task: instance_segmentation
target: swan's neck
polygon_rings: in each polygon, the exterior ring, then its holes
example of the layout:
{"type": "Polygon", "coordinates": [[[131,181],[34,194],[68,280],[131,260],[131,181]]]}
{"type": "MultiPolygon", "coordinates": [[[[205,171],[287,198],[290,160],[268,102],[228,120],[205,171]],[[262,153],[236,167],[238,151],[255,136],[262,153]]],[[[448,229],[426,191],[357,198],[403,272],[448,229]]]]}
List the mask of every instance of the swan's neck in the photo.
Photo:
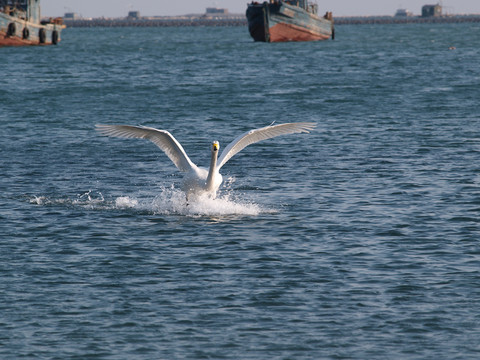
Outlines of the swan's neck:
{"type": "Polygon", "coordinates": [[[215,176],[217,172],[216,169],[217,160],[218,152],[214,151],[212,151],[211,161],[206,183],[206,191],[210,191],[214,190],[215,186],[215,176]]]}

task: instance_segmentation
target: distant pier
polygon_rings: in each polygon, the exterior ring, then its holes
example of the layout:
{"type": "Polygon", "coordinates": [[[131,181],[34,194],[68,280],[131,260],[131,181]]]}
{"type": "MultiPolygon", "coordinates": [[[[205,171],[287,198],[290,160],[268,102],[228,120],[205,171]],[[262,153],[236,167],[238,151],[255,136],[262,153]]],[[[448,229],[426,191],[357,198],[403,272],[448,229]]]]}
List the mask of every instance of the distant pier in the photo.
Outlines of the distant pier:
{"type": "MultiPolygon", "coordinates": [[[[64,23],[69,27],[169,27],[192,26],[247,26],[246,18],[242,16],[233,16],[222,18],[206,18],[203,16],[193,17],[173,17],[151,18],[116,18],[112,19],[106,18],[82,19],[69,20],[65,18],[64,23]]],[[[425,23],[475,23],[480,22],[480,14],[476,15],[456,15],[436,17],[430,17],[408,16],[404,17],[392,16],[375,16],[353,17],[334,17],[334,21],[335,25],[354,25],[377,24],[402,24],[425,23]]]]}
{"type": "Polygon", "coordinates": [[[226,18],[212,19],[199,17],[183,18],[171,17],[173,18],[165,18],[151,19],[147,18],[133,19],[126,18],[112,19],[99,18],[91,19],[63,20],[68,27],[171,27],[194,26],[246,26],[247,22],[244,17],[232,18],[226,18]]]}
{"type": "Polygon", "coordinates": [[[471,22],[473,23],[480,22],[480,14],[476,15],[461,15],[439,16],[432,17],[410,16],[376,16],[354,17],[334,17],[335,25],[352,25],[375,24],[402,24],[425,23],[458,23],[471,22]]]}

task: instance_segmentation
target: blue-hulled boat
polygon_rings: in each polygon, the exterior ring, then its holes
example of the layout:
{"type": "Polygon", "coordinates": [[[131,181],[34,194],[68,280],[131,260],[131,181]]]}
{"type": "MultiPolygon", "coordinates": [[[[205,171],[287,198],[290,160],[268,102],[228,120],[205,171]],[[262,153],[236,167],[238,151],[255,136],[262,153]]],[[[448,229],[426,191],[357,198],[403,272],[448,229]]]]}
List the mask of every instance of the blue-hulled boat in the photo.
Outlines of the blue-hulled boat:
{"type": "Polygon", "coordinates": [[[41,21],[40,8],[39,0],[0,0],[0,46],[46,45],[57,44],[60,40],[61,31],[65,26],[62,18],[58,18],[41,21]]]}

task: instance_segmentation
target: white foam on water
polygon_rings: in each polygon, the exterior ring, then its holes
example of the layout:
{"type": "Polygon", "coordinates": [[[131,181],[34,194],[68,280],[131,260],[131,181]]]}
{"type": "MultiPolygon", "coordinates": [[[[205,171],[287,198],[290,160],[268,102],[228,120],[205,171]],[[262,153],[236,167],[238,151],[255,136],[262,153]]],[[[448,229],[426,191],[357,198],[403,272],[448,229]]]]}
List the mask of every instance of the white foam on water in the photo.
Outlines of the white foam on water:
{"type": "Polygon", "coordinates": [[[31,204],[45,206],[53,206],[57,205],[64,206],[76,206],[93,209],[104,209],[109,207],[108,203],[101,192],[97,192],[90,190],[82,194],[77,194],[75,198],[63,197],[58,197],[40,196],[34,195],[28,199],[31,204]]]}
{"type": "Polygon", "coordinates": [[[47,197],[43,196],[39,196],[33,195],[33,198],[30,198],[29,201],[32,204],[40,205],[44,205],[49,202],[48,201],[47,197]]]}
{"type": "Polygon", "coordinates": [[[131,197],[126,196],[122,196],[115,199],[115,207],[119,209],[126,208],[134,208],[138,206],[138,200],[130,198],[131,197]]]}
{"type": "Polygon", "coordinates": [[[74,205],[86,206],[91,207],[95,207],[95,205],[104,206],[105,204],[105,200],[103,194],[100,192],[95,192],[91,190],[89,190],[89,191],[83,194],[78,194],[77,196],[78,198],[73,200],[72,203],[74,205]]]}
{"type": "Polygon", "coordinates": [[[264,209],[259,205],[249,202],[245,202],[238,199],[233,199],[230,194],[221,195],[215,199],[210,198],[207,196],[199,196],[193,199],[186,200],[185,194],[181,191],[176,189],[164,189],[152,202],[152,210],[157,214],[177,214],[189,216],[211,216],[234,215],[240,215],[255,216],[265,212],[269,212],[272,210],[264,209]]]}
{"type": "Polygon", "coordinates": [[[81,207],[85,209],[98,210],[133,210],[160,215],[177,215],[197,217],[200,216],[213,216],[218,217],[235,215],[246,216],[256,216],[262,213],[275,213],[276,210],[266,208],[254,203],[239,199],[238,196],[232,195],[232,191],[227,192],[214,199],[212,199],[207,196],[199,196],[194,199],[187,200],[183,191],[176,189],[173,186],[169,188],[161,188],[159,193],[152,198],[144,195],[140,198],[136,196],[125,195],[119,196],[111,200],[106,200],[101,192],[97,192],[90,190],[82,194],[78,194],[75,199],[65,198],[51,198],[44,196],[34,196],[29,199],[29,202],[36,205],[45,206],[55,205],[81,207]]]}

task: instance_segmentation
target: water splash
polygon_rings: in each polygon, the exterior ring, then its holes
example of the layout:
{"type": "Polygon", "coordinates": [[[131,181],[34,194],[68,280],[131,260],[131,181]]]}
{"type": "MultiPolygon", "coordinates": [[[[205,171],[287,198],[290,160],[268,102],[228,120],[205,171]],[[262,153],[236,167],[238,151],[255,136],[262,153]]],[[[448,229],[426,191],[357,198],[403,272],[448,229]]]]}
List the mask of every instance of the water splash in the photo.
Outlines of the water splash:
{"type": "Polygon", "coordinates": [[[138,200],[129,198],[128,196],[122,196],[115,199],[115,207],[119,209],[125,208],[134,208],[138,206],[138,200]]]}
{"type": "Polygon", "coordinates": [[[29,202],[32,204],[44,206],[76,206],[93,209],[108,208],[109,206],[102,193],[91,190],[81,194],[77,194],[75,198],[64,197],[46,196],[40,196],[34,195],[31,197],[29,197],[29,202]]]}
{"type": "Polygon", "coordinates": [[[90,190],[85,193],[81,194],[78,194],[78,199],[72,201],[73,204],[86,205],[105,204],[105,200],[103,194],[100,192],[94,192],[90,190]]]}
{"type": "Polygon", "coordinates": [[[265,212],[270,212],[271,210],[265,209],[258,205],[250,202],[246,202],[235,198],[229,193],[220,196],[213,200],[207,196],[201,196],[191,199],[187,202],[185,195],[182,191],[172,188],[170,189],[164,189],[152,202],[152,210],[157,214],[177,214],[189,216],[203,216],[242,215],[255,216],[265,212]]]}
{"type": "Polygon", "coordinates": [[[90,190],[84,193],[78,195],[74,198],[59,198],[44,196],[37,196],[29,197],[29,202],[36,205],[43,206],[66,206],[79,207],[91,210],[130,210],[158,215],[178,215],[195,217],[202,216],[213,216],[218,217],[235,215],[248,216],[256,216],[262,213],[269,213],[276,212],[275,210],[266,208],[254,203],[240,199],[229,191],[221,195],[215,199],[208,198],[207,196],[201,196],[187,202],[184,192],[180,191],[172,186],[171,188],[161,188],[160,193],[153,197],[146,196],[124,195],[116,197],[111,200],[107,200],[101,192],[90,190]]]}
{"type": "Polygon", "coordinates": [[[42,205],[48,204],[49,202],[48,198],[44,196],[39,196],[33,195],[33,197],[29,199],[29,201],[31,204],[42,205]]]}

